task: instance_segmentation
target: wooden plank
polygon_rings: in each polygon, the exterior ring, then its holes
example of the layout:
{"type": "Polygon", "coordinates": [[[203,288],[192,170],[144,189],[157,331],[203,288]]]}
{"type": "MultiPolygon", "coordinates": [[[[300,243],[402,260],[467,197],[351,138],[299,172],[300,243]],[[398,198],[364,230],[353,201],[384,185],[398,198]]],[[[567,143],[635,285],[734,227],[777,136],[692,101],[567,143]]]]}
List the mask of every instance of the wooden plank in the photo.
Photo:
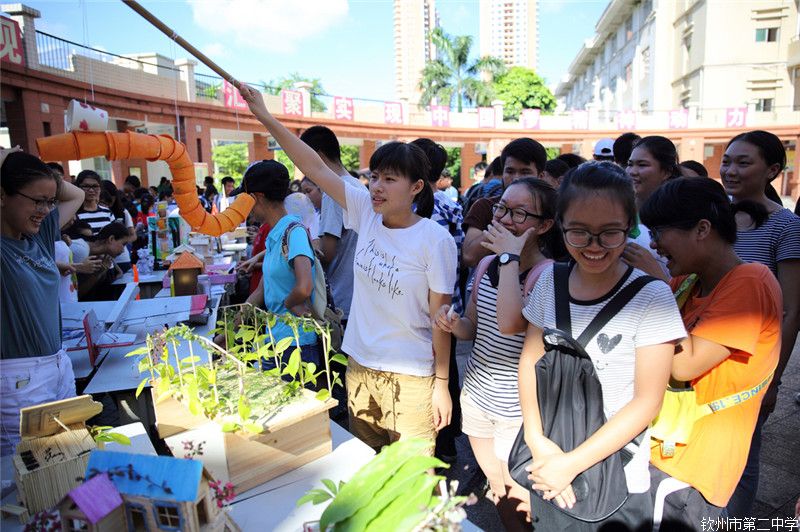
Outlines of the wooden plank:
{"type": "Polygon", "coordinates": [[[91,395],[83,395],[71,398],[24,408],[20,410],[20,433],[22,440],[56,434],[64,429],[52,419],[56,417],[65,425],[84,422],[102,411],[101,403],[93,401],[91,395]]]}

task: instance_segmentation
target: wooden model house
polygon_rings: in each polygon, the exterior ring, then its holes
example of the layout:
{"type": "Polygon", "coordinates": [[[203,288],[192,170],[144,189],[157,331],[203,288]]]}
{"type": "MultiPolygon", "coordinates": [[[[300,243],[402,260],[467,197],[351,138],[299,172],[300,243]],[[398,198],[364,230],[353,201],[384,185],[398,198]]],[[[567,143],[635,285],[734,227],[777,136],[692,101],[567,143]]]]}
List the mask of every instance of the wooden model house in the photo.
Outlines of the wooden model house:
{"type": "Polygon", "coordinates": [[[85,395],[20,409],[20,428],[21,440],[13,457],[15,479],[20,503],[28,513],[21,517],[25,520],[37,513],[54,507],[73,488],[79,485],[86,468],[89,452],[97,447],[84,422],[102,411],[102,404],[92,401],[91,396],[85,395]]]}
{"type": "Polygon", "coordinates": [[[107,476],[116,488],[122,499],[123,514],[129,531],[179,530],[186,532],[238,531],[239,529],[226,512],[222,511],[209,484],[212,479],[204,470],[201,461],[163,456],[140,455],[96,450],[91,453],[86,470],[86,478],[91,479],[97,476],[107,476]]]}
{"type": "Polygon", "coordinates": [[[173,296],[197,295],[198,276],[204,272],[205,266],[204,262],[199,258],[190,252],[184,251],[178,257],[169,267],[169,271],[172,276],[173,290],[173,296]]]}
{"type": "Polygon", "coordinates": [[[82,531],[95,532],[117,532],[127,528],[122,498],[115,486],[106,474],[98,474],[72,490],[66,495],[57,508],[61,518],[61,525],[64,532],[82,531]]]}

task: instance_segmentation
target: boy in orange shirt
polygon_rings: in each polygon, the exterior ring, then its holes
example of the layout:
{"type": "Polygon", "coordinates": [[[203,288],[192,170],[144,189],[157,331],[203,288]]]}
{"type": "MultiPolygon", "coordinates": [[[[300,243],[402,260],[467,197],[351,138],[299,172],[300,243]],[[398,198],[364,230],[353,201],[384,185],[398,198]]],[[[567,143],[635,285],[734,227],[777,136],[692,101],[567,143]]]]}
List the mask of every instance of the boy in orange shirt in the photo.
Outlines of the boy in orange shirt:
{"type": "Polygon", "coordinates": [[[654,439],[651,454],[651,492],[655,503],[654,531],[662,524],[668,529],[677,525],[699,529],[704,520],[716,519],[731,497],[744,469],[764,392],[778,363],[782,313],[781,289],[774,276],[765,265],[741,262],[733,249],[736,233],[734,214],[722,187],[711,179],[679,179],[661,186],[642,208],[641,219],[651,230],[652,246],[666,258],[686,328],[690,335],[682,344],[673,361],[672,378],[678,381],[688,381],[695,390],[697,405],[711,404],[710,412],[694,421],[687,442],[671,445],[654,439]]]}

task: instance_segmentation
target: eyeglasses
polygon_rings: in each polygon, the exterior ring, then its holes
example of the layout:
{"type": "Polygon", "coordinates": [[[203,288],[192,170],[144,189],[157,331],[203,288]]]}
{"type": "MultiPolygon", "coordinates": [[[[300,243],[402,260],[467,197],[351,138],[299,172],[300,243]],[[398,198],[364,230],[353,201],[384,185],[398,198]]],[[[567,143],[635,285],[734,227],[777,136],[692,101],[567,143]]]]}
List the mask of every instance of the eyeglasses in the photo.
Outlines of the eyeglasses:
{"type": "Polygon", "coordinates": [[[576,248],[584,248],[590,246],[595,239],[596,239],[600,246],[606,249],[614,249],[626,244],[628,229],[610,229],[602,231],[599,233],[594,233],[581,229],[564,229],[563,232],[567,244],[576,248]]]}
{"type": "Polygon", "coordinates": [[[654,227],[648,230],[650,238],[652,242],[658,242],[660,239],[664,230],[671,229],[680,229],[684,230],[689,229],[695,226],[697,222],[685,222],[681,223],[677,223],[673,224],[654,227]]]}
{"type": "Polygon", "coordinates": [[[87,185],[83,184],[78,187],[84,190],[89,190],[91,189],[98,190],[101,188],[100,185],[97,184],[93,185],[87,185]]]}
{"type": "Polygon", "coordinates": [[[40,211],[48,212],[54,209],[58,204],[58,200],[54,199],[51,200],[37,199],[27,195],[21,192],[16,193],[34,202],[35,208],[40,211]]]}
{"type": "Polygon", "coordinates": [[[512,221],[520,224],[525,223],[528,217],[533,217],[539,219],[545,219],[545,217],[537,214],[531,213],[521,208],[510,209],[505,205],[501,203],[497,203],[492,208],[495,217],[499,220],[505,217],[510,211],[512,221]]]}

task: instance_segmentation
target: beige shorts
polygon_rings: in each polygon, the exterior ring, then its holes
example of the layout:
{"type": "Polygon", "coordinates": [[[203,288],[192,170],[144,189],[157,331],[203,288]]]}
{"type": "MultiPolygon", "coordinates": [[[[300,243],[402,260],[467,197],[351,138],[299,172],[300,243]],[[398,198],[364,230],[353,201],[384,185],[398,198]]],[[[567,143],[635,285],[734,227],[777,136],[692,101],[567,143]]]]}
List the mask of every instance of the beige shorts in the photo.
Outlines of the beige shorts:
{"type": "MultiPolygon", "coordinates": [[[[432,399],[434,383],[434,377],[421,377],[371,369],[361,366],[350,356],[346,373],[346,382],[350,430],[354,435],[376,450],[401,439],[420,438],[435,442],[436,432],[434,427],[432,399]]],[[[433,444],[429,454],[433,455],[433,444]]]]}
{"type": "Polygon", "coordinates": [[[462,421],[462,431],[469,436],[477,438],[493,439],[495,455],[503,462],[507,462],[512,447],[522,424],[522,418],[505,418],[489,412],[479,406],[471,399],[466,391],[462,391],[461,397],[462,421]]]}

